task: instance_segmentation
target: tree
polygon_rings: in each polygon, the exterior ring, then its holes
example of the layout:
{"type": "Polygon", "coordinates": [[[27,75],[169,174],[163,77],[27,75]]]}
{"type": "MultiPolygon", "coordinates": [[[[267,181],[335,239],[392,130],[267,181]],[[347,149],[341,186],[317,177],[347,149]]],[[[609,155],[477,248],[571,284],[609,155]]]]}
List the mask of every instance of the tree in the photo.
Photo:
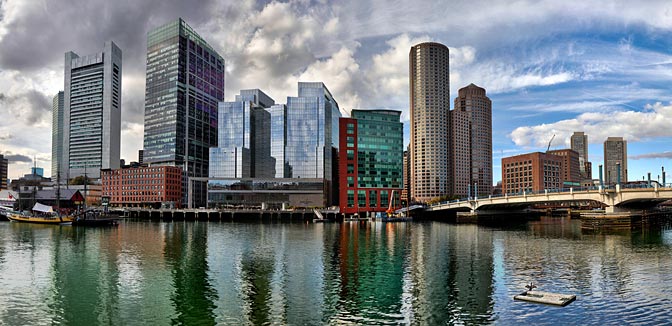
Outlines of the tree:
{"type": "Polygon", "coordinates": [[[93,183],[91,179],[90,178],[86,178],[83,176],[78,176],[76,177],[71,179],[69,182],[70,185],[84,185],[86,180],[86,184],[88,185],[92,185],[93,183]]]}

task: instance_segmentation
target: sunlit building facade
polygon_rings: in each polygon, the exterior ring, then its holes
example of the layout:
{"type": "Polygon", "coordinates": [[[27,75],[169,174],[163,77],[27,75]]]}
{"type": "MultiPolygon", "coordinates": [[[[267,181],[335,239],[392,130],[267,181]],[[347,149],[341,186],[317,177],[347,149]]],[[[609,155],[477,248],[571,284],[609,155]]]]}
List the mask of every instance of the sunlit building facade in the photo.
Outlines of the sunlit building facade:
{"type": "Polygon", "coordinates": [[[101,171],[101,180],[102,184],[101,195],[109,198],[110,206],[125,207],[148,207],[159,208],[161,205],[170,204],[170,207],[180,207],[182,196],[182,171],[180,167],[168,166],[139,166],[126,167],[117,169],[105,169],[101,171]]]}
{"type": "MultiPolygon", "coordinates": [[[[180,17],[179,19],[149,31],[147,38],[146,84],[145,101],[143,161],[152,165],[169,165],[182,167],[185,177],[184,181],[186,189],[187,177],[208,177],[210,148],[217,146],[218,118],[218,103],[224,99],[224,59],[180,17]]],[[[194,181],[193,186],[193,204],[200,206],[206,203],[206,182],[194,181]]],[[[187,205],[186,193],[182,204],[187,205]]]]}
{"type": "Polygon", "coordinates": [[[97,179],[100,175],[100,169],[112,169],[119,168],[120,158],[121,106],[122,52],[114,42],[108,41],[101,52],[85,56],[80,56],[73,52],[65,53],[64,95],[63,104],[64,109],[63,120],[63,168],[61,172],[65,174],[67,178],[72,178],[86,174],[90,177],[97,179]]]}
{"type": "MultiPolygon", "coordinates": [[[[52,181],[57,181],[59,175],[62,169],[63,159],[63,148],[64,120],[64,91],[59,91],[57,95],[55,95],[52,101],[52,152],[51,171],[52,181]]],[[[61,177],[65,177],[63,174],[61,177]]]]}
{"type": "Polygon", "coordinates": [[[582,179],[592,179],[592,165],[588,158],[588,136],[583,132],[574,132],[570,139],[570,145],[572,150],[576,151],[579,155],[579,164],[581,176],[582,179]]]}
{"type": "Polygon", "coordinates": [[[416,200],[425,202],[441,196],[450,195],[452,186],[450,147],[450,90],[449,67],[449,50],[447,46],[438,43],[428,42],[415,45],[411,49],[409,55],[410,117],[411,188],[412,197],[416,200]]]}
{"type": "Polygon", "coordinates": [[[606,183],[612,185],[619,182],[623,183],[628,182],[627,151],[627,141],[620,137],[609,137],[604,143],[604,179],[606,183]]]}
{"type": "Polygon", "coordinates": [[[340,118],[339,157],[340,212],[348,214],[371,212],[384,212],[392,202],[393,209],[401,206],[400,199],[403,188],[403,125],[400,121],[401,111],[385,110],[352,110],[350,118],[340,118]]]}
{"type": "Polygon", "coordinates": [[[563,160],[561,156],[538,152],[526,154],[502,158],[502,192],[505,194],[517,194],[534,192],[538,192],[546,190],[561,190],[563,181],[562,168],[563,160]]]}

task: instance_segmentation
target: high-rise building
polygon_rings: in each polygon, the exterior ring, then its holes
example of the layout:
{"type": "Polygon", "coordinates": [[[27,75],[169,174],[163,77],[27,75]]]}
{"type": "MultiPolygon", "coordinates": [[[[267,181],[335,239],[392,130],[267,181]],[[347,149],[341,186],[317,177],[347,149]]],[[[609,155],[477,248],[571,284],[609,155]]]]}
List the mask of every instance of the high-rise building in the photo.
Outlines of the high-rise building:
{"type": "Polygon", "coordinates": [[[546,153],[558,156],[562,158],[562,181],[563,188],[579,187],[582,179],[581,174],[579,160],[579,154],[575,150],[569,149],[562,149],[558,150],[551,150],[546,153]]]}
{"type": "Polygon", "coordinates": [[[401,196],[401,200],[408,202],[411,197],[410,192],[410,153],[409,151],[410,147],[409,145],[403,153],[403,188],[401,196]]]}
{"type": "Polygon", "coordinates": [[[288,105],[279,104],[258,89],[243,90],[233,102],[219,103],[219,146],[211,149],[210,173],[208,183],[208,206],[213,207],[236,205],[270,207],[292,206],[297,207],[324,207],[338,204],[338,166],[336,161],[338,144],[338,120],[341,115],[337,104],[323,83],[301,83],[299,85],[298,97],[287,97],[288,105]]]}
{"type": "Polygon", "coordinates": [[[274,100],[258,89],[241,90],[233,102],[219,102],[218,125],[223,126],[218,134],[218,146],[210,149],[210,165],[209,178],[248,178],[275,177],[275,161],[271,162],[270,127],[271,114],[265,110],[275,104],[274,100]]]}
{"type": "Polygon", "coordinates": [[[52,152],[51,177],[52,181],[57,181],[58,177],[64,178],[66,176],[61,173],[63,169],[62,165],[63,163],[63,153],[64,143],[63,139],[64,129],[64,91],[59,91],[57,95],[55,95],[52,101],[52,152]]]}
{"type": "Polygon", "coordinates": [[[298,89],[298,97],[287,97],[287,140],[285,150],[285,161],[288,171],[288,178],[318,178],[324,180],[325,198],[324,206],[329,206],[338,201],[338,195],[333,188],[333,170],[338,168],[333,164],[333,149],[338,147],[338,122],[341,115],[339,107],[327,87],[322,82],[299,82],[298,89]]]}
{"type": "Polygon", "coordinates": [[[410,130],[411,164],[411,192],[414,199],[420,201],[427,201],[437,197],[449,195],[452,188],[450,171],[451,159],[449,150],[450,144],[450,112],[449,49],[443,44],[428,42],[415,45],[411,48],[409,56],[410,114],[411,123],[410,130]]]}
{"type": "Polygon", "coordinates": [[[403,125],[400,120],[401,111],[385,110],[352,110],[350,118],[340,118],[339,156],[340,212],[350,214],[368,212],[384,212],[391,204],[395,207],[399,207],[403,181],[403,125]]]}
{"type": "Polygon", "coordinates": [[[122,53],[114,42],[107,41],[102,52],[81,57],[73,52],[65,52],[65,67],[64,110],[63,156],[64,160],[63,171],[69,179],[87,173],[88,177],[99,178],[101,169],[119,169],[120,153],[122,53]]]}
{"type": "Polygon", "coordinates": [[[458,91],[458,95],[454,101],[454,108],[451,112],[451,144],[450,148],[452,156],[452,181],[453,187],[452,194],[462,197],[473,196],[477,191],[480,196],[491,195],[493,182],[492,171],[492,106],[491,101],[486,95],[486,90],[471,83],[458,91]]]}
{"type": "Polygon", "coordinates": [[[592,171],[586,168],[590,166],[588,159],[588,139],[587,135],[583,132],[574,132],[570,139],[570,146],[572,150],[578,152],[579,156],[579,163],[581,175],[581,178],[586,179],[592,179],[592,171]]]}
{"type": "Polygon", "coordinates": [[[620,182],[623,183],[628,181],[627,171],[628,173],[627,164],[627,141],[620,137],[608,137],[604,144],[604,176],[606,184],[616,184],[619,180],[620,175],[620,182]]]}
{"type": "MultiPolygon", "coordinates": [[[[144,162],[153,165],[170,165],[182,167],[185,174],[184,189],[188,189],[187,177],[208,177],[209,149],[217,145],[218,103],[224,99],[224,59],[183,20],[179,19],[156,28],[148,32],[147,49],[144,136],[144,162]]],[[[194,203],[200,206],[205,205],[206,182],[193,181],[193,203],[187,203],[187,191],[183,192],[183,207],[194,203]]]]}
{"type": "Polygon", "coordinates": [[[555,155],[538,152],[525,154],[515,156],[502,158],[502,192],[505,194],[513,194],[527,192],[537,192],[547,190],[557,190],[562,188],[562,157],[555,155]]]}
{"type": "Polygon", "coordinates": [[[1,153],[0,156],[0,190],[7,189],[8,189],[7,178],[8,180],[8,159],[4,158],[4,157],[1,153]]]}

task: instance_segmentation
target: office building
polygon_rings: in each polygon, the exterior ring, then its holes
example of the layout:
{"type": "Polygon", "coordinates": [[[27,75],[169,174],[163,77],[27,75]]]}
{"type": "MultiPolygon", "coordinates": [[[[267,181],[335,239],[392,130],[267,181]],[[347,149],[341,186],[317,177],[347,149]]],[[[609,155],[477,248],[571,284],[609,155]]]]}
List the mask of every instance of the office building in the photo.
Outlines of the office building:
{"type": "Polygon", "coordinates": [[[451,149],[452,162],[451,166],[453,190],[452,194],[462,198],[475,195],[486,196],[491,194],[493,181],[492,172],[492,102],[486,95],[486,89],[471,84],[458,90],[458,95],[454,101],[454,108],[451,112],[451,149]]]}
{"type": "MultiPolygon", "coordinates": [[[[143,162],[152,165],[166,165],[182,167],[185,177],[183,187],[187,189],[187,177],[208,177],[209,149],[217,145],[218,103],[224,99],[224,59],[181,18],[149,31],[147,38],[147,56],[144,129],[144,153],[143,162]]],[[[206,204],[206,182],[196,181],[193,184],[193,204],[201,206],[206,204]]],[[[187,204],[186,193],[182,203],[187,204]]]]}
{"type": "Polygon", "coordinates": [[[607,185],[612,185],[619,182],[624,183],[628,181],[627,156],[627,141],[620,137],[608,137],[604,144],[604,180],[607,185]]]}
{"type": "Polygon", "coordinates": [[[583,132],[574,132],[570,139],[570,146],[572,150],[578,152],[579,156],[579,163],[581,175],[582,179],[592,179],[592,170],[590,169],[592,166],[588,160],[588,136],[583,132]]]}
{"type": "Polygon", "coordinates": [[[563,188],[580,187],[582,178],[581,175],[581,171],[579,161],[579,153],[574,150],[570,149],[563,149],[559,150],[551,150],[546,153],[558,156],[562,158],[562,182],[563,188]]]}
{"type": "Polygon", "coordinates": [[[182,171],[180,167],[166,166],[144,166],[136,165],[129,167],[125,167],[117,169],[106,169],[101,171],[101,176],[102,186],[101,193],[102,197],[108,197],[111,206],[124,207],[148,207],[159,208],[162,204],[179,208],[182,197],[182,171]]]}
{"type": "Polygon", "coordinates": [[[409,199],[411,198],[410,193],[410,153],[409,151],[410,147],[407,147],[403,154],[403,189],[401,195],[401,200],[410,204],[409,199]]]}
{"type": "Polygon", "coordinates": [[[4,158],[4,157],[1,153],[0,156],[0,190],[4,190],[9,188],[7,183],[8,177],[8,159],[4,158]]]}
{"type": "Polygon", "coordinates": [[[400,121],[401,111],[383,110],[352,110],[350,118],[340,118],[339,157],[339,183],[341,187],[339,204],[341,213],[349,214],[369,212],[385,212],[391,204],[395,209],[401,206],[400,199],[403,188],[403,125],[400,121]]]}
{"type": "Polygon", "coordinates": [[[67,178],[72,178],[86,174],[90,177],[97,179],[100,175],[100,169],[114,169],[119,167],[120,153],[122,52],[114,42],[107,41],[102,52],[84,56],[80,56],[73,52],[65,52],[65,84],[63,105],[64,109],[63,157],[64,161],[62,173],[65,173],[67,178]]]}
{"type": "Polygon", "coordinates": [[[411,49],[409,55],[410,114],[411,179],[411,192],[414,199],[420,201],[428,201],[434,198],[449,195],[452,188],[451,177],[451,158],[449,153],[450,141],[450,113],[449,50],[445,45],[429,42],[415,45],[411,49]]]}
{"type": "Polygon", "coordinates": [[[338,204],[337,174],[338,120],[341,116],[338,104],[322,82],[310,83],[299,82],[298,97],[287,97],[287,105],[277,104],[260,90],[243,90],[234,102],[220,103],[220,132],[219,146],[212,149],[211,171],[208,181],[208,207],[238,206],[271,207],[326,207],[338,204]]]}
{"type": "Polygon", "coordinates": [[[271,115],[266,109],[274,105],[274,100],[258,89],[241,90],[233,102],[219,102],[218,125],[223,126],[218,132],[218,147],[210,148],[210,165],[209,178],[275,178],[275,161],[271,159],[271,142],[270,131],[271,115]]]}
{"type": "Polygon", "coordinates": [[[64,91],[59,91],[57,95],[55,95],[52,101],[52,148],[51,177],[52,181],[56,182],[58,178],[65,178],[65,175],[62,175],[61,171],[63,170],[62,163],[63,165],[64,133],[64,91]]]}
{"type": "Polygon", "coordinates": [[[562,164],[563,160],[561,156],[538,152],[526,154],[502,158],[502,192],[505,194],[516,194],[526,192],[540,192],[546,190],[558,190],[562,188],[562,164]]]}

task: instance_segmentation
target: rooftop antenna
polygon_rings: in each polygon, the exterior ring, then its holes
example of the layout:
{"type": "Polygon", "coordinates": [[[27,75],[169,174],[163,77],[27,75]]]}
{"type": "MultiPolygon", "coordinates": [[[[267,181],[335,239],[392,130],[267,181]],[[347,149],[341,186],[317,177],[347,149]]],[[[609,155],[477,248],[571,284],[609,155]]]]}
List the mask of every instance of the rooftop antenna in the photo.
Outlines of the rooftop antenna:
{"type": "Polygon", "coordinates": [[[551,139],[548,144],[547,151],[546,151],[547,153],[550,149],[551,144],[555,136],[555,135],[554,133],[551,139]]]}

